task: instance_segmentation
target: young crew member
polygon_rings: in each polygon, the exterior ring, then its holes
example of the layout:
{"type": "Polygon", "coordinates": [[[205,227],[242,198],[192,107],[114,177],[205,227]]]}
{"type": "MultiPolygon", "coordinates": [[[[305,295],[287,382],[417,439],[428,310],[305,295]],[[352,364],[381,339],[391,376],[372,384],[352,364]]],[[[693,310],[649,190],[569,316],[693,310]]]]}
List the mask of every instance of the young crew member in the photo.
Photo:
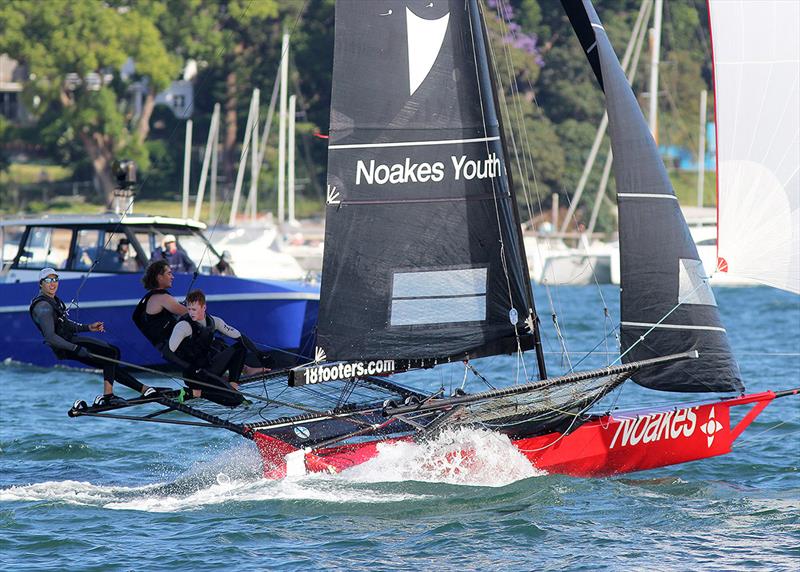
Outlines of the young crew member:
{"type": "Polygon", "coordinates": [[[144,385],[115,363],[92,355],[102,356],[118,361],[120,357],[120,349],[102,341],[76,334],[84,332],[105,332],[104,323],[99,321],[87,325],[69,320],[65,303],[56,296],[59,284],[58,272],[52,268],[44,268],[39,274],[40,293],[32,300],[29,309],[31,318],[56,356],[60,360],[70,359],[103,370],[104,386],[104,393],[95,399],[94,406],[110,405],[119,400],[113,393],[113,384],[115,380],[148,397],[157,393],[155,389],[144,385]]]}
{"type": "Polygon", "coordinates": [[[151,263],[145,271],[142,281],[147,292],[139,302],[132,316],[135,324],[156,349],[162,352],[166,346],[175,324],[179,318],[187,313],[187,308],[176,300],[168,290],[172,285],[174,278],[172,269],[166,260],[156,260],[151,263]]]}
{"type": "MultiPolygon", "coordinates": [[[[242,402],[242,396],[229,389],[238,389],[238,382],[245,366],[245,361],[248,350],[259,356],[259,350],[245,335],[227,324],[220,318],[206,313],[207,306],[204,293],[200,290],[194,290],[188,294],[186,299],[188,314],[180,319],[173,329],[165,355],[182,368],[186,378],[202,381],[204,385],[200,386],[187,382],[195,397],[203,397],[226,406],[236,406],[242,402]],[[232,346],[228,346],[214,335],[218,333],[238,341],[232,346]],[[228,383],[223,386],[221,376],[228,371],[228,383]],[[225,388],[218,390],[205,386],[208,382],[225,388]]],[[[267,370],[260,369],[256,371],[262,372],[267,370]]]]}

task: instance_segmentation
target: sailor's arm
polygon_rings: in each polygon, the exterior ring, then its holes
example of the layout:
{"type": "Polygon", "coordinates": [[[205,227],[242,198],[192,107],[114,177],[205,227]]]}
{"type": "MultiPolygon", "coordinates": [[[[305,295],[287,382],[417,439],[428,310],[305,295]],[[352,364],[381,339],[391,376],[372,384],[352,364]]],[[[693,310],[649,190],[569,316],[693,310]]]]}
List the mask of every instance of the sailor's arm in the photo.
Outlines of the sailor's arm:
{"type": "Polygon", "coordinates": [[[92,331],[90,325],[86,324],[79,323],[69,319],[70,318],[65,318],[66,326],[71,333],[79,333],[92,331]]]}
{"type": "Polygon", "coordinates": [[[147,310],[149,314],[153,315],[158,313],[162,308],[177,316],[184,316],[188,311],[186,307],[178,302],[174,297],[168,294],[160,294],[152,297],[148,302],[148,306],[147,310]],[[150,308],[150,302],[153,302],[156,306],[156,308],[150,308]]]}
{"type": "Polygon", "coordinates": [[[191,365],[174,353],[178,348],[183,340],[191,335],[192,332],[191,327],[187,322],[178,322],[174,327],[168,343],[163,349],[162,353],[165,358],[174,363],[183,369],[188,369],[191,365]]]}
{"type": "Polygon", "coordinates": [[[225,323],[222,319],[215,316],[212,316],[217,331],[230,338],[240,340],[246,349],[258,355],[260,351],[247,336],[225,323]]]}
{"type": "Polygon", "coordinates": [[[179,321],[174,327],[169,340],[168,345],[171,352],[175,352],[185,338],[191,336],[192,332],[191,325],[184,321],[179,321]]]}
{"type": "Polygon", "coordinates": [[[216,330],[217,331],[226,336],[233,339],[238,339],[242,337],[241,333],[235,328],[229,325],[220,318],[215,316],[211,316],[214,322],[216,330]]]}
{"type": "Polygon", "coordinates": [[[76,351],[78,348],[77,344],[71,343],[55,333],[55,318],[53,309],[49,304],[41,302],[35,305],[33,309],[33,314],[43,333],[44,338],[47,344],[56,349],[60,349],[68,351],[76,351]]]}

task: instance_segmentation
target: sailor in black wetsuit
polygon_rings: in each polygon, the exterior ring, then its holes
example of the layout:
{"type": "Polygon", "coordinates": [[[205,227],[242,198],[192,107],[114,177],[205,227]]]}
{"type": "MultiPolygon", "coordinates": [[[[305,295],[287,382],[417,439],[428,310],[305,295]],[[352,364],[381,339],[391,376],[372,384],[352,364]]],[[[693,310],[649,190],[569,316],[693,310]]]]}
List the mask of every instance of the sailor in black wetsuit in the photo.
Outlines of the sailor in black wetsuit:
{"type": "Polygon", "coordinates": [[[186,307],[181,304],[167,291],[172,285],[174,277],[168,261],[162,260],[157,260],[148,265],[142,280],[147,292],[137,305],[132,317],[135,324],[150,342],[160,353],[165,348],[175,324],[179,318],[187,313],[186,307]]]}
{"type": "Polygon", "coordinates": [[[109,405],[120,399],[113,395],[113,384],[115,380],[147,396],[154,394],[157,390],[144,385],[115,363],[92,355],[108,357],[114,360],[120,360],[120,350],[115,346],[92,338],[75,335],[84,332],[105,332],[104,323],[80,324],[69,319],[65,304],[56,295],[59,285],[57,272],[52,268],[45,268],[39,273],[40,294],[32,300],[29,310],[33,321],[59,360],[70,359],[103,370],[104,384],[104,393],[95,399],[94,405],[109,405]]]}
{"type": "Polygon", "coordinates": [[[163,354],[183,369],[184,375],[187,379],[201,381],[203,386],[187,382],[195,397],[201,397],[231,407],[238,405],[244,400],[237,390],[248,349],[256,354],[261,353],[247,337],[218,317],[206,314],[206,300],[202,291],[196,290],[189,293],[186,299],[188,314],[179,320],[173,329],[168,345],[163,354]],[[232,346],[228,346],[215,336],[217,332],[238,342],[232,346]],[[220,390],[208,387],[209,384],[220,386],[220,390]],[[227,383],[221,376],[228,371],[227,383]]]}

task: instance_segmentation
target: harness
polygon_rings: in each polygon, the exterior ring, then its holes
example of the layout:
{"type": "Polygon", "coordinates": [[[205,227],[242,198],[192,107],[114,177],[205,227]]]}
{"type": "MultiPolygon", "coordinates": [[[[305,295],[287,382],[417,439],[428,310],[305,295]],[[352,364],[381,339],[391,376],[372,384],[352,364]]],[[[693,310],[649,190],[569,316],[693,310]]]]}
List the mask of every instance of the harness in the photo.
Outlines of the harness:
{"type": "Polygon", "coordinates": [[[194,320],[187,314],[180,318],[179,322],[184,321],[189,323],[192,329],[192,333],[190,337],[184,339],[175,351],[175,355],[197,367],[207,364],[211,355],[216,348],[215,343],[215,335],[216,327],[213,318],[207,314],[204,324],[200,324],[194,320]]]}
{"type": "Polygon", "coordinates": [[[68,340],[72,337],[72,333],[67,327],[67,311],[66,306],[62,300],[56,296],[52,298],[43,294],[40,294],[31,301],[29,308],[29,315],[39,331],[44,335],[42,328],[34,316],[33,310],[36,305],[41,302],[45,302],[51,306],[54,312],[54,325],[55,333],[61,337],[68,340]]]}
{"type": "Polygon", "coordinates": [[[158,347],[167,342],[177,321],[174,315],[163,307],[159,313],[153,315],[147,314],[146,309],[148,301],[153,295],[160,294],[169,294],[168,290],[164,289],[154,289],[146,293],[138,303],[132,315],[132,320],[138,328],[153,346],[158,347]]]}

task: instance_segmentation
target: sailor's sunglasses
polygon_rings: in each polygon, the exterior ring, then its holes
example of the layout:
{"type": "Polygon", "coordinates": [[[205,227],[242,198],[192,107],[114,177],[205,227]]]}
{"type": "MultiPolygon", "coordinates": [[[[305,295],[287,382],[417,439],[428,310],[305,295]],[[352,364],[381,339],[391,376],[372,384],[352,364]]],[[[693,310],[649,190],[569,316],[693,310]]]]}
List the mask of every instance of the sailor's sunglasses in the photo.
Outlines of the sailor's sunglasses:
{"type": "Polygon", "coordinates": [[[57,277],[47,277],[43,279],[42,278],[42,282],[49,284],[53,283],[57,283],[59,280],[59,278],[57,277]]]}

